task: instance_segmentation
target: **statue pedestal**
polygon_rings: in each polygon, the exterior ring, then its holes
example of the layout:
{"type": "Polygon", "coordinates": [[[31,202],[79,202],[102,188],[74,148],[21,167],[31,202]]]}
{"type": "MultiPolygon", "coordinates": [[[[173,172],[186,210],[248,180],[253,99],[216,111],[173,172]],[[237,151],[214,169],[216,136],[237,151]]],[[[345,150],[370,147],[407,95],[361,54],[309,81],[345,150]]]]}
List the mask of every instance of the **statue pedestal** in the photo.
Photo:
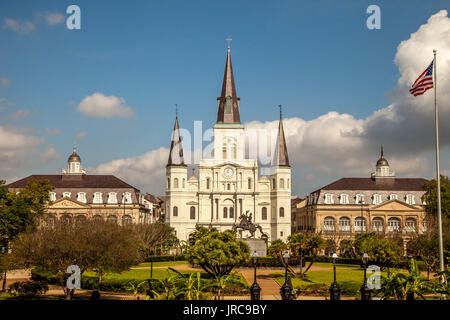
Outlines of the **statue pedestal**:
{"type": "Polygon", "coordinates": [[[240,239],[249,245],[250,249],[250,256],[255,250],[257,253],[259,258],[260,257],[266,257],[267,255],[267,246],[265,241],[261,239],[248,238],[242,239],[240,239]]]}

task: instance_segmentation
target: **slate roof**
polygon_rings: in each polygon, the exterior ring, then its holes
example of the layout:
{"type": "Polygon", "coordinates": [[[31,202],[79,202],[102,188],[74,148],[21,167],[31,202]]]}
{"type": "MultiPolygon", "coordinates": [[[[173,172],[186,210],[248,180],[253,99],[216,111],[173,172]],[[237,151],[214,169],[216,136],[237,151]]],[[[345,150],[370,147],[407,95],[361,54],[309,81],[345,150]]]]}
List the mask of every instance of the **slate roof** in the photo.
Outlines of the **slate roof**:
{"type": "Polygon", "coordinates": [[[376,180],[371,178],[342,178],[314,191],[316,192],[320,190],[370,190],[403,191],[423,191],[422,185],[428,181],[428,180],[421,178],[385,178],[376,180]]]}

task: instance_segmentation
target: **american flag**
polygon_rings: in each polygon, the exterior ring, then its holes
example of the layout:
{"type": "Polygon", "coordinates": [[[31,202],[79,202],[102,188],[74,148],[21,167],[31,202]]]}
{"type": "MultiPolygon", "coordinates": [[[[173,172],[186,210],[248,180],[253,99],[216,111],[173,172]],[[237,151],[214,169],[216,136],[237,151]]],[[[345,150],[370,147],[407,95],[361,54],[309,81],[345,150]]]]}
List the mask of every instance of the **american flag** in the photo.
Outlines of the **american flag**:
{"type": "Polygon", "coordinates": [[[432,61],[428,68],[418,77],[414,83],[409,91],[415,96],[421,95],[427,91],[429,89],[433,88],[433,62],[435,61],[432,61]]]}

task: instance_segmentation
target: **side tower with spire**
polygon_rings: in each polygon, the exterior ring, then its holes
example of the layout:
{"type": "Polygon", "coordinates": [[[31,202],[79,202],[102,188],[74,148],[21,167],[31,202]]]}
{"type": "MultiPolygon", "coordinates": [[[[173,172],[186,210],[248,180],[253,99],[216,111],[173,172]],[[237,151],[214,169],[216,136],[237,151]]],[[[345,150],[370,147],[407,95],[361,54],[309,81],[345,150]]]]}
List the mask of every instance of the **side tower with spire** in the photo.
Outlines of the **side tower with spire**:
{"type": "Polygon", "coordinates": [[[170,224],[171,220],[176,223],[178,219],[182,217],[184,204],[186,200],[182,194],[185,187],[188,171],[187,165],[184,162],[184,158],[178,118],[178,108],[177,106],[175,122],[172,134],[172,138],[168,160],[166,167],[166,194],[167,198],[166,209],[166,222],[170,224]]]}
{"type": "Polygon", "coordinates": [[[270,176],[271,184],[271,202],[275,212],[272,217],[272,223],[277,227],[272,229],[273,234],[272,238],[282,234],[290,234],[291,230],[291,212],[290,208],[291,200],[291,170],[285,137],[282,116],[282,106],[279,104],[280,111],[280,115],[277,138],[273,160],[272,173],[270,176]]]}

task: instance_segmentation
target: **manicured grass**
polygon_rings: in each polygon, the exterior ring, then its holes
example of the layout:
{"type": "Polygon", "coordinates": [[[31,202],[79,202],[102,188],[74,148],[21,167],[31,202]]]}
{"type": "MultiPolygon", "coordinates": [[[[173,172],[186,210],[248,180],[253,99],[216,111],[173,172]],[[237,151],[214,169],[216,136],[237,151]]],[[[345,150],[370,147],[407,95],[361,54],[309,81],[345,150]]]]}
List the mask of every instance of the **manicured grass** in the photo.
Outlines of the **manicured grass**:
{"type": "MultiPolygon", "coordinates": [[[[125,271],[121,273],[116,273],[106,274],[103,279],[106,280],[146,280],[150,278],[150,269],[130,269],[132,270],[125,271]]],[[[170,275],[167,268],[161,268],[157,269],[153,268],[153,279],[164,279],[170,276],[176,274],[170,270],[170,275]]],[[[83,275],[92,277],[96,277],[96,273],[91,271],[86,271],[83,275]]],[[[184,271],[179,271],[183,274],[189,274],[198,271],[188,271],[182,270],[184,271]]],[[[202,276],[204,276],[204,272],[201,272],[202,276]]]]}
{"type": "MultiPolygon", "coordinates": [[[[313,284],[320,284],[330,286],[333,281],[333,263],[314,263],[313,266],[327,269],[315,270],[309,270],[306,274],[305,278],[301,279],[299,278],[291,278],[293,287],[301,288],[313,284]]],[[[356,285],[362,285],[364,274],[364,270],[358,265],[336,264],[336,275],[338,284],[346,282],[356,285]]],[[[277,273],[271,274],[281,286],[285,282],[284,273],[277,273]]],[[[386,271],[382,271],[381,275],[386,277],[386,271]]]]}
{"type": "MultiPolygon", "coordinates": [[[[163,267],[170,266],[170,267],[178,265],[187,265],[188,263],[188,261],[163,261],[159,262],[153,262],[153,267],[163,267]]],[[[138,267],[151,267],[151,262],[145,262],[135,266],[138,267]]]]}

